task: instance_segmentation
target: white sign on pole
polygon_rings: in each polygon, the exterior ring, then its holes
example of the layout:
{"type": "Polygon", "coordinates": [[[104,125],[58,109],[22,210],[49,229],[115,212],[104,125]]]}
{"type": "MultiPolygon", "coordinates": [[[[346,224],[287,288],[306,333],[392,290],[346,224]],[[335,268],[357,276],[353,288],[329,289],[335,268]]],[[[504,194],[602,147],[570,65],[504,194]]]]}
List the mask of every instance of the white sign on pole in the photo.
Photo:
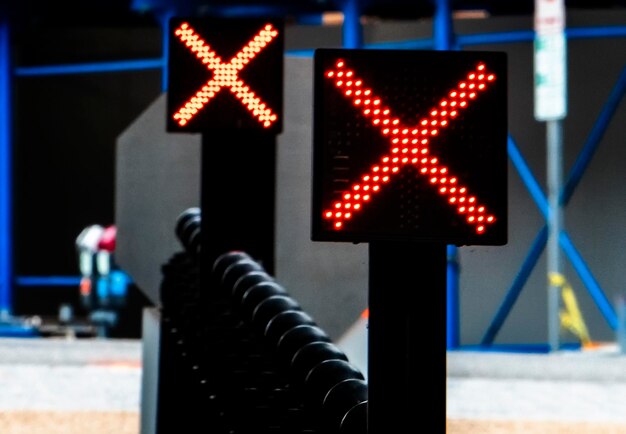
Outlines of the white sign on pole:
{"type": "Polygon", "coordinates": [[[565,27],[565,12],[563,0],[535,0],[535,30],[534,53],[535,88],[535,104],[534,108],[535,118],[540,121],[556,120],[563,119],[567,112],[567,44],[564,31],[565,27]]]}

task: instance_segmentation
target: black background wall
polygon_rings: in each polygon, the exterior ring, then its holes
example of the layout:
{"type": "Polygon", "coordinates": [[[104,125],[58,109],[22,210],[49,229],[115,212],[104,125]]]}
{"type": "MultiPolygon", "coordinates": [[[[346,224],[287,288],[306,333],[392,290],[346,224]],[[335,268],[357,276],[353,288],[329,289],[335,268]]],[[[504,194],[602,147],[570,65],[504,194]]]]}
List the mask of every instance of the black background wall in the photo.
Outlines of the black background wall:
{"type": "MultiPolygon", "coordinates": [[[[113,225],[115,139],[161,91],[161,75],[159,70],[140,71],[99,74],[57,75],[38,77],[19,77],[15,78],[14,127],[14,170],[15,274],[19,276],[78,275],[78,261],[74,241],[82,229],[92,224],[113,225]]],[[[132,19],[94,16],[92,20],[85,18],[26,22],[14,27],[14,62],[17,67],[70,64],[161,57],[161,30],[147,18],[132,19]]],[[[17,287],[14,292],[14,313],[20,315],[55,315],[60,303],[72,303],[80,313],[79,295],[77,287],[17,287]]]]}

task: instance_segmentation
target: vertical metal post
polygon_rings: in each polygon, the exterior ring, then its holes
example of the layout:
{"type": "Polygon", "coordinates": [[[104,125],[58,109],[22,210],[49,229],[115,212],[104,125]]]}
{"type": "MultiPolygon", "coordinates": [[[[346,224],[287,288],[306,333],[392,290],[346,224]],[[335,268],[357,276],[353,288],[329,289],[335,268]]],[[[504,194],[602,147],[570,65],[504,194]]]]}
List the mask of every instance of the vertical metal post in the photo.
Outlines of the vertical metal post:
{"type": "Polygon", "coordinates": [[[535,0],[534,23],[535,34],[534,45],[534,65],[535,83],[534,90],[535,96],[534,113],[537,120],[546,122],[547,136],[548,229],[547,252],[547,262],[548,282],[547,289],[548,343],[551,351],[559,350],[560,318],[560,302],[561,288],[553,283],[552,275],[562,275],[562,261],[559,241],[563,226],[563,211],[561,198],[562,186],[563,133],[562,120],[567,116],[567,40],[565,34],[565,0],[535,0]]]}
{"type": "Polygon", "coordinates": [[[276,149],[276,135],[239,131],[208,133],[202,134],[201,207],[203,211],[201,226],[202,260],[201,279],[207,278],[214,261],[221,254],[234,250],[242,250],[261,262],[268,273],[273,274],[275,254],[275,225],[276,149]]]}
{"type": "Polygon", "coordinates": [[[169,66],[168,62],[169,56],[169,23],[170,19],[173,15],[172,11],[167,11],[159,14],[158,18],[160,23],[162,34],[162,67],[161,88],[163,92],[167,92],[168,82],[168,70],[169,66]]]}
{"type": "MultiPolygon", "coordinates": [[[[563,211],[560,199],[563,178],[562,169],[563,148],[562,125],[562,120],[551,120],[546,122],[547,130],[547,163],[548,197],[549,206],[548,223],[549,231],[547,251],[547,270],[549,274],[562,274],[563,267],[559,243],[559,236],[563,227],[563,211]]],[[[551,351],[559,350],[560,319],[559,315],[560,307],[560,287],[549,283],[548,288],[548,338],[551,351]]]]}
{"type": "Polygon", "coordinates": [[[460,347],[460,315],[459,286],[460,266],[458,252],[458,248],[453,245],[447,245],[447,252],[446,305],[446,349],[454,349],[460,347]]]}
{"type": "Polygon", "coordinates": [[[344,19],[342,28],[343,34],[343,40],[342,44],[344,48],[348,48],[352,49],[361,48],[363,44],[363,31],[360,19],[361,19],[361,10],[359,0],[345,0],[343,3],[343,9],[344,19]]]}
{"type": "Polygon", "coordinates": [[[10,316],[12,308],[13,265],[12,256],[13,252],[12,243],[12,133],[11,103],[12,95],[11,81],[12,77],[10,42],[10,29],[8,21],[0,16],[0,322],[10,316]]]}
{"type": "Polygon", "coordinates": [[[378,241],[369,243],[369,301],[368,374],[368,434],[416,432],[433,433],[444,433],[446,429],[446,349],[444,345],[445,325],[446,245],[437,243],[419,244],[404,242],[378,241]]]}
{"type": "Polygon", "coordinates": [[[450,6],[450,0],[437,0],[434,14],[433,25],[433,30],[434,48],[437,50],[451,50],[454,45],[454,36],[452,14],[452,10],[450,6]]]}

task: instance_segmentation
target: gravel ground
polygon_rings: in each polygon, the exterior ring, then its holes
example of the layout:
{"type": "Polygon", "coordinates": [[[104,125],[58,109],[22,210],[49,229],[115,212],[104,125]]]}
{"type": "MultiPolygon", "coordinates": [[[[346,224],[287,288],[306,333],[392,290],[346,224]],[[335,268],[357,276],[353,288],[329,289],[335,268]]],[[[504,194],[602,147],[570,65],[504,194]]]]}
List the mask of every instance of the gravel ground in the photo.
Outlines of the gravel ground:
{"type": "MultiPolygon", "coordinates": [[[[447,432],[453,434],[494,434],[498,433],[553,434],[626,434],[626,358],[609,346],[607,350],[591,352],[567,352],[544,355],[458,351],[448,353],[447,432]]],[[[139,423],[141,383],[141,341],[0,339],[0,434],[108,433],[139,434],[139,423]]]]}

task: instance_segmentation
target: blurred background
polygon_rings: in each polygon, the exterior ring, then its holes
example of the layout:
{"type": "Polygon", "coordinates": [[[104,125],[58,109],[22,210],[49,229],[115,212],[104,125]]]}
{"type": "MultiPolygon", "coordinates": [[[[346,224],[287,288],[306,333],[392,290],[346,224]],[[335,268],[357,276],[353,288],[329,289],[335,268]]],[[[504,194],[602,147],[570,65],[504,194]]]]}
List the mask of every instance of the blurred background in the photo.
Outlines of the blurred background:
{"type": "MultiPolygon", "coordinates": [[[[622,251],[626,248],[626,176],[621,163],[626,160],[626,109],[622,101],[626,88],[626,1],[565,1],[565,35],[567,39],[567,113],[562,120],[562,162],[565,191],[559,284],[549,281],[544,227],[547,215],[548,173],[546,123],[534,117],[535,2],[528,1],[486,1],[324,0],[243,2],[142,0],[81,2],[7,1],[0,1],[0,337],[0,432],[136,432],[140,431],[143,314],[146,308],[159,308],[160,267],[179,246],[174,234],[175,215],[198,203],[199,178],[186,179],[168,190],[154,190],[139,181],[145,174],[135,162],[164,163],[162,145],[187,146],[179,162],[188,174],[198,174],[198,138],[165,134],[162,101],[167,82],[167,24],[170,16],[279,16],[285,18],[285,130],[278,138],[276,274],[331,336],[341,343],[356,364],[366,371],[367,250],[363,245],[320,246],[309,241],[312,55],[315,48],[452,49],[505,51],[509,58],[509,243],[502,247],[465,247],[449,249],[449,270],[457,287],[451,289],[448,326],[449,374],[450,432],[532,432],[533,426],[520,414],[481,403],[477,396],[502,393],[502,401],[531,413],[550,404],[522,407],[542,395],[563,401],[569,395],[562,389],[541,388],[574,378],[572,412],[546,411],[533,419],[571,425],[540,426],[542,432],[625,432],[626,421],[606,409],[626,396],[618,370],[626,342],[622,251]],[[151,204],[164,203],[185,191],[185,200],[148,218],[143,214],[151,204]],[[550,306],[549,287],[558,286],[567,293],[557,310],[550,306]],[[567,357],[583,356],[581,363],[536,357],[568,349],[567,357]],[[584,396],[593,397],[598,417],[584,407],[573,417],[584,396]],[[557,346],[550,334],[550,321],[559,323],[557,346]],[[559,366],[571,367],[571,376],[558,377],[559,366]],[[494,383],[461,383],[479,378],[494,383]],[[494,420],[489,429],[479,421],[494,420]],[[162,250],[154,255],[154,241],[162,250]],[[499,362],[509,368],[499,372],[499,362]]],[[[416,279],[407,290],[427,291],[416,279]]],[[[427,316],[428,306],[414,307],[427,316]]]]}

